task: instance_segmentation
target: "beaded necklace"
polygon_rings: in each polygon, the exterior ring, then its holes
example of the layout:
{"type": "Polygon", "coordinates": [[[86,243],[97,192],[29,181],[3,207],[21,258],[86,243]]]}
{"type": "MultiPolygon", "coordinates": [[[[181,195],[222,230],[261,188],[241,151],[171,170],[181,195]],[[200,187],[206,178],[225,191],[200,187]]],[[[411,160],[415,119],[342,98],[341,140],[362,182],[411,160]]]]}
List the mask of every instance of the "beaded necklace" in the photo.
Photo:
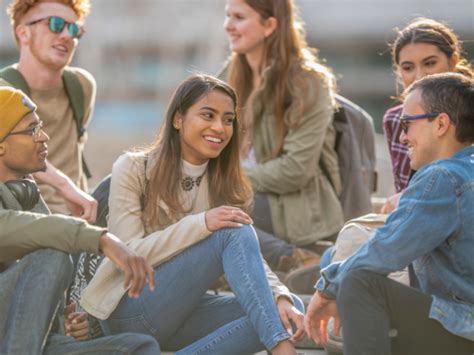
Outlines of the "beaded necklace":
{"type": "Polygon", "coordinates": [[[184,191],[188,191],[192,190],[195,186],[198,188],[202,180],[204,174],[201,175],[195,178],[189,177],[191,176],[184,177],[181,181],[181,187],[184,191]]]}

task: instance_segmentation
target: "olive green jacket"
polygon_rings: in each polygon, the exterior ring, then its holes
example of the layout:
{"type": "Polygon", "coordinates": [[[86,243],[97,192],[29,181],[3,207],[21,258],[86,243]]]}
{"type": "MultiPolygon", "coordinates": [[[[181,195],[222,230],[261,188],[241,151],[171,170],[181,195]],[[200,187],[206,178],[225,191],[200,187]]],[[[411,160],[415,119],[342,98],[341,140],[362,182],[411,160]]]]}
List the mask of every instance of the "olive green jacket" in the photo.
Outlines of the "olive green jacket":
{"type": "Polygon", "coordinates": [[[60,215],[46,215],[50,212],[42,200],[35,207],[32,212],[21,211],[21,207],[4,183],[0,183],[0,271],[2,267],[1,263],[14,261],[33,251],[43,248],[51,248],[70,253],[82,251],[99,254],[99,240],[105,229],[91,226],[79,219],[60,215]]]}
{"type": "Polygon", "coordinates": [[[263,74],[263,89],[256,93],[253,101],[252,114],[253,121],[252,142],[256,157],[257,165],[246,170],[255,190],[266,194],[269,202],[275,235],[295,245],[305,245],[336,234],[343,225],[343,215],[338,196],[341,190],[341,182],[337,157],[335,150],[335,130],[332,124],[334,109],[334,98],[325,81],[314,69],[295,65],[290,74],[296,88],[292,96],[299,99],[291,102],[285,113],[285,121],[289,128],[284,138],[282,152],[275,158],[271,158],[275,144],[274,101],[272,97],[265,97],[265,85],[272,85],[268,80],[271,68],[267,68],[263,74]]]}

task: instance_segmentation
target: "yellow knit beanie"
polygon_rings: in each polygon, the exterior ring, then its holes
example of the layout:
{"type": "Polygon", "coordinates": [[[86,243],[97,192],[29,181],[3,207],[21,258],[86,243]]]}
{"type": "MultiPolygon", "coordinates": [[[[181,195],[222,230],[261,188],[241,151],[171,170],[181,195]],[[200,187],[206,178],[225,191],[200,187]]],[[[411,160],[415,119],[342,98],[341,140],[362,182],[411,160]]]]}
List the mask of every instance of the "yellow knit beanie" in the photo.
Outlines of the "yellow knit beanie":
{"type": "Polygon", "coordinates": [[[26,115],[31,112],[36,110],[36,105],[20,90],[9,87],[0,87],[0,143],[8,135],[21,120],[26,115]]]}

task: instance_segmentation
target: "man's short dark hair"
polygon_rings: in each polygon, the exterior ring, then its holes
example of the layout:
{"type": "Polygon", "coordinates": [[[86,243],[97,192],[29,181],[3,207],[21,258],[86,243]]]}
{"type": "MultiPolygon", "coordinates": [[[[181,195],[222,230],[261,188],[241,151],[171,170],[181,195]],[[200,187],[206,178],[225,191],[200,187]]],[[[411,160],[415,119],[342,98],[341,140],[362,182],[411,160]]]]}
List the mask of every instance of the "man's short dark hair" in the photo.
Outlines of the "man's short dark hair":
{"type": "Polygon", "coordinates": [[[426,112],[433,112],[446,113],[455,125],[455,135],[457,140],[462,143],[469,142],[474,142],[474,80],[458,73],[444,73],[427,76],[421,79],[412,84],[405,92],[404,96],[418,89],[421,91],[422,99],[422,106],[426,112]]]}

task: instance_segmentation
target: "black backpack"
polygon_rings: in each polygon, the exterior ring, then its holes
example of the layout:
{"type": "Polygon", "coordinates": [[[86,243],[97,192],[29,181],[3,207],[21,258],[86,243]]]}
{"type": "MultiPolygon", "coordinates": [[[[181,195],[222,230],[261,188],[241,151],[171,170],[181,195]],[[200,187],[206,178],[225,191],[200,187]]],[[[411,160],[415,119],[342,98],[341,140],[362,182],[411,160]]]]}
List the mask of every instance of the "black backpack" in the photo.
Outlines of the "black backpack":
{"type": "Polygon", "coordinates": [[[336,132],[336,140],[335,149],[337,153],[342,183],[342,191],[339,197],[344,213],[344,218],[346,221],[351,219],[371,212],[371,194],[376,191],[377,185],[377,178],[375,148],[375,132],[372,118],[367,112],[348,99],[338,95],[336,99],[338,103],[338,108],[335,113],[333,122],[336,132]]]}

